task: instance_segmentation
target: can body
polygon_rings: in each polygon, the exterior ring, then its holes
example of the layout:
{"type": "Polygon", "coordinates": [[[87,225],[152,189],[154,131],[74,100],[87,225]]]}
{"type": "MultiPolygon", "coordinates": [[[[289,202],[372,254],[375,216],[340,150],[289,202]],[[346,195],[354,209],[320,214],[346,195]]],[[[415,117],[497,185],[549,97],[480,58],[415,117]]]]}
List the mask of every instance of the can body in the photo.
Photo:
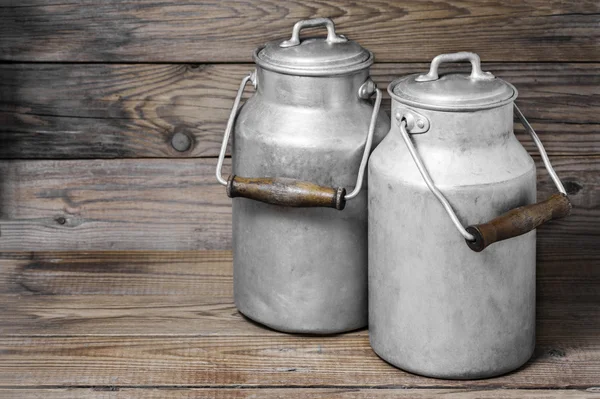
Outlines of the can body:
{"type": "MultiPolygon", "coordinates": [[[[356,329],[367,325],[367,198],[365,185],[363,191],[341,211],[327,208],[294,208],[267,204],[243,198],[233,198],[234,298],[237,307],[245,316],[280,331],[306,333],[334,333],[356,329]]],[[[367,69],[346,75],[317,77],[287,75],[257,67],[257,91],[245,104],[238,115],[233,138],[233,173],[245,176],[272,176],[293,178],[328,186],[351,187],[355,184],[373,108],[371,102],[358,98],[358,89],[369,77],[367,69]]],[[[389,119],[382,111],[377,120],[374,143],[378,143],[389,130],[389,119]]]]}
{"type": "MultiPolygon", "coordinates": [[[[395,366],[415,373],[433,377],[463,379],[491,377],[516,369],[529,359],[535,348],[535,231],[496,244],[479,253],[470,250],[441,205],[425,184],[400,134],[398,125],[394,119],[390,133],[370,157],[369,168],[369,320],[371,345],[378,355],[395,366]]],[[[410,136],[435,184],[446,197],[464,225],[474,224],[491,219],[515,207],[533,203],[536,199],[535,164],[513,134],[513,104],[509,103],[496,108],[464,112],[448,112],[424,109],[416,109],[430,121],[430,129],[425,133],[410,136]]],[[[392,109],[406,106],[393,100],[392,109]]]]}

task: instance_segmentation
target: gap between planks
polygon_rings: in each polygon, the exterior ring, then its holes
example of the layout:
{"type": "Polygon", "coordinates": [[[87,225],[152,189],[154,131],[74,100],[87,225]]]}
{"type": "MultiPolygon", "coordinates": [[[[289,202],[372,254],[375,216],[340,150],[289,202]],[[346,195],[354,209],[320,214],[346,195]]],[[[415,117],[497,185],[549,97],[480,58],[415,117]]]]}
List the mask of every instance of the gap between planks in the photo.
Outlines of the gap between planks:
{"type": "Polygon", "coordinates": [[[289,387],[267,388],[254,387],[218,388],[189,387],[185,386],[174,388],[150,387],[123,387],[102,386],[81,388],[73,387],[37,388],[33,387],[15,388],[0,388],[0,397],[4,398],[13,397],[3,395],[26,394],[28,398],[38,399],[56,399],[79,398],[81,394],[93,399],[117,399],[121,398],[142,399],[210,399],[256,399],[257,397],[265,399],[367,399],[401,398],[422,399],[436,397],[459,399],[492,399],[509,398],[530,399],[537,398],[552,399],[556,398],[569,399],[595,399],[600,398],[600,391],[593,388],[584,390],[538,389],[531,390],[525,389],[499,389],[495,390],[475,389],[402,388],[388,387],[365,387],[357,388],[353,387],[321,388],[289,387]]]}

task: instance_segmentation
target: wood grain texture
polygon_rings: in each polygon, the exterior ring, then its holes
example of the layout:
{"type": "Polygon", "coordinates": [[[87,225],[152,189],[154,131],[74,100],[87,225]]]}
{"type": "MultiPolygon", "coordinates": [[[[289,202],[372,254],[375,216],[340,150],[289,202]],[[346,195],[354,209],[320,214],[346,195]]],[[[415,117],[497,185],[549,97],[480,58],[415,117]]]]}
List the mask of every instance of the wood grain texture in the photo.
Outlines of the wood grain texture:
{"type": "Polygon", "coordinates": [[[223,186],[218,185],[214,176],[216,160],[144,160],[54,161],[3,161],[1,167],[0,212],[2,216],[0,224],[0,247],[38,250],[42,248],[87,249],[101,250],[112,249],[198,249],[227,248],[231,241],[231,207],[223,186]]]}
{"type": "MultiPolygon", "coordinates": [[[[135,336],[139,337],[176,336],[228,336],[273,337],[281,334],[251,322],[238,313],[233,304],[232,258],[230,251],[133,252],[96,252],[0,253],[0,333],[6,336],[66,337],[79,336],[135,336]]],[[[537,315],[538,344],[554,350],[574,343],[598,345],[597,335],[600,328],[600,274],[599,261],[551,263],[541,259],[538,266],[537,315]]],[[[366,331],[361,330],[355,336],[366,336],[366,331]]]]}
{"type": "Polygon", "coordinates": [[[465,229],[476,238],[472,241],[467,241],[468,246],[478,253],[488,246],[496,242],[516,237],[531,231],[537,228],[541,225],[550,221],[560,219],[569,215],[572,207],[567,195],[559,192],[551,195],[548,199],[543,200],[536,203],[515,208],[488,221],[481,224],[473,225],[465,229]]]}
{"type": "Polygon", "coordinates": [[[107,387],[194,387],[282,386],[444,388],[589,388],[597,385],[600,371],[599,300],[600,269],[588,263],[570,278],[561,278],[560,267],[552,266],[540,268],[537,345],[534,358],[517,372],[494,379],[474,381],[450,381],[420,377],[399,371],[378,358],[369,347],[367,330],[333,336],[297,336],[278,333],[244,319],[233,309],[231,293],[231,252],[121,252],[79,253],[59,252],[55,253],[1,253],[0,258],[0,354],[0,385],[14,387],[102,386],[107,387]]]}
{"type": "Polygon", "coordinates": [[[0,57],[5,60],[32,61],[122,62],[126,61],[163,62],[249,62],[253,49],[269,40],[289,38],[294,23],[301,19],[327,16],[333,18],[339,31],[373,51],[379,61],[426,61],[441,53],[464,50],[465,45],[489,61],[600,61],[598,20],[600,5],[596,0],[560,1],[530,0],[515,2],[465,0],[461,1],[420,0],[398,3],[367,0],[361,2],[332,0],[279,2],[271,0],[198,2],[193,0],[132,2],[116,0],[104,1],[27,0],[5,4],[0,9],[0,57]]]}
{"type": "Polygon", "coordinates": [[[222,389],[200,388],[173,389],[167,388],[121,388],[111,387],[83,388],[36,389],[6,389],[0,388],[0,398],[61,399],[79,399],[83,397],[94,399],[231,399],[386,399],[404,398],[417,399],[438,398],[463,399],[600,399],[600,390],[593,388],[585,390],[539,389],[532,390],[522,389],[502,389],[496,390],[474,389],[421,389],[387,388],[378,389],[342,388],[269,388],[258,389],[246,388],[228,388],[222,389]]]}
{"type": "MultiPolygon", "coordinates": [[[[176,250],[231,249],[231,200],[226,196],[225,188],[217,183],[214,174],[216,159],[125,159],[121,160],[36,161],[0,161],[0,250],[120,250],[145,249],[176,250]]],[[[587,256],[595,257],[599,254],[595,247],[600,233],[600,157],[559,158],[553,160],[557,172],[571,192],[570,198],[574,206],[571,216],[542,227],[539,232],[540,250],[580,259],[587,256]]],[[[539,199],[546,198],[556,190],[549,178],[538,162],[539,199]]],[[[225,176],[229,171],[231,163],[225,162],[225,176]]]]}
{"type": "Polygon", "coordinates": [[[0,386],[172,386],[234,387],[239,386],[281,387],[324,386],[360,387],[397,386],[409,388],[417,387],[504,388],[575,388],[586,389],[597,385],[600,371],[600,351],[598,345],[571,342],[559,348],[539,346],[530,362],[514,373],[489,380],[465,381],[437,380],[413,375],[397,370],[377,357],[370,348],[367,336],[353,333],[334,337],[298,337],[282,335],[267,337],[218,336],[210,337],[23,337],[0,337],[0,386]]]}
{"type": "MultiPolygon", "coordinates": [[[[0,398],[347,398],[600,398],[600,135],[600,2],[593,0],[572,1],[418,0],[410,2],[352,1],[230,1],[161,0],[133,1],[20,0],[0,4],[0,252],[0,303],[0,398]],[[481,54],[484,69],[514,84],[520,92],[517,102],[540,135],[575,206],[572,216],[541,227],[538,234],[537,343],[533,360],[512,374],[489,380],[467,381],[434,380],[401,372],[379,359],[370,348],[366,329],[330,337],[285,335],[266,328],[243,317],[233,306],[230,201],[214,177],[215,159],[239,80],[252,69],[252,50],[270,39],[287,38],[295,21],[316,16],[333,16],[339,31],[373,51],[378,62],[371,71],[381,89],[398,76],[425,71],[434,55],[468,49],[481,54]],[[153,251],[97,252],[108,249],[120,250],[140,249],[153,251]],[[56,249],[78,250],[58,252],[31,252],[56,249]]],[[[538,161],[538,200],[546,198],[556,190],[538,161]]],[[[514,130],[527,149],[535,153],[534,146],[518,123],[514,130]]],[[[386,92],[383,109],[391,106],[386,92]]]]}
{"type": "MultiPolygon", "coordinates": [[[[166,295],[106,295],[62,294],[51,297],[44,294],[27,296],[29,293],[20,297],[15,295],[2,295],[2,320],[0,324],[2,334],[14,336],[55,337],[115,337],[124,336],[147,337],[230,337],[243,336],[252,339],[267,340],[280,334],[256,324],[242,316],[236,309],[231,295],[225,299],[208,299],[198,294],[166,295]]],[[[598,306],[591,301],[599,298],[591,293],[599,287],[598,277],[594,277],[594,283],[574,283],[565,288],[550,278],[539,279],[540,288],[547,297],[549,290],[554,290],[551,300],[540,301],[538,309],[538,345],[548,351],[563,352],[572,345],[585,347],[598,344],[597,336],[600,329],[598,306]],[[569,301],[568,295],[579,297],[576,301],[569,301]]],[[[571,272],[577,280],[585,273],[576,269],[571,272]]],[[[354,334],[368,340],[366,331],[354,334]]],[[[39,277],[37,282],[42,282],[43,278],[39,277]]],[[[96,278],[89,274],[87,278],[96,278]]],[[[205,284],[214,284],[212,280],[205,284]]]]}
{"type": "MultiPolygon", "coordinates": [[[[240,80],[254,67],[250,64],[236,65],[42,64],[0,64],[0,144],[0,158],[82,159],[87,158],[189,157],[209,157],[218,155],[224,129],[240,80]],[[186,135],[190,141],[190,149],[180,152],[174,149],[171,142],[175,134],[186,135]]],[[[540,135],[550,155],[600,155],[600,140],[597,132],[600,128],[600,64],[546,63],[525,64],[505,63],[483,63],[484,68],[515,85],[519,90],[518,104],[540,135]]],[[[427,71],[428,63],[414,64],[376,64],[371,71],[375,80],[383,90],[394,78],[408,74],[427,71]]],[[[535,147],[521,125],[516,123],[515,131],[528,150],[535,151],[535,147]]],[[[391,105],[385,89],[382,108],[389,111],[391,105]]],[[[443,70],[466,70],[464,65],[452,65],[443,70]]],[[[247,97],[254,89],[248,89],[247,97]]]]}
{"type": "Polygon", "coordinates": [[[311,182],[288,178],[278,177],[245,177],[232,175],[228,178],[227,185],[227,193],[230,198],[235,198],[240,197],[262,202],[269,204],[291,207],[322,207],[343,210],[346,202],[345,198],[346,190],[341,187],[332,187],[322,186],[311,182]]]}

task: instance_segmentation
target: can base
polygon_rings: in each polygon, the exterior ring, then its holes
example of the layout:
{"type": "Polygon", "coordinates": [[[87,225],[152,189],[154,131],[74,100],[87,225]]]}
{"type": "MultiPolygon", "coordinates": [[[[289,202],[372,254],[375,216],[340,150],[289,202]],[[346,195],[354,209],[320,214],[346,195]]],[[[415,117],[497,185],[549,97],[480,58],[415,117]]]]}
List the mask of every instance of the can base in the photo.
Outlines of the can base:
{"type": "Polygon", "coordinates": [[[429,378],[453,380],[477,380],[498,377],[515,371],[525,365],[531,358],[534,352],[534,347],[523,360],[517,363],[493,370],[486,370],[463,373],[455,373],[451,371],[443,370],[445,371],[428,370],[417,367],[411,367],[411,366],[395,360],[391,359],[377,350],[371,340],[371,346],[376,355],[387,363],[403,371],[413,374],[429,378]]]}
{"type": "Polygon", "coordinates": [[[351,324],[347,326],[341,327],[311,326],[310,325],[302,326],[292,326],[279,323],[264,318],[242,309],[236,304],[237,309],[247,321],[257,324],[260,326],[279,332],[293,334],[320,335],[331,335],[349,332],[362,329],[367,327],[367,322],[361,323],[351,324]]]}

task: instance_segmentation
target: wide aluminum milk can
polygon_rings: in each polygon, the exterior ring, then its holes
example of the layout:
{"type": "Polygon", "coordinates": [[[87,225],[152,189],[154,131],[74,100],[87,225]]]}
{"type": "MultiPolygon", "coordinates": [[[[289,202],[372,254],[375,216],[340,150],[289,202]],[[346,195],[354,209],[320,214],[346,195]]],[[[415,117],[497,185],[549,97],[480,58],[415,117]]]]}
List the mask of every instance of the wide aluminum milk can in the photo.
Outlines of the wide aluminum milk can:
{"type": "Polygon", "coordinates": [[[372,53],[343,36],[336,34],[333,22],[328,18],[299,21],[294,25],[291,39],[272,41],[254,51],[256,70],[242,81],[225,134],[217,170],[217,178],[232,199],[233,224],[234,300],[239,311],[248,317],[269,327],[286,332],[327,334],[353,330],[367,325],[367,198],[364,174],[371,149],[389,132],[389,118],[380,110],[381,94],[369,76],[369,68],[373,62],[372,53]],[[233,173],[227,180],[221,176],[221,169],[229,135],[233,129],[233,173]],[[327,37],[300,38],[301,29],[316,27],[327,28],[327,37]],[[249,81],[257,90],[237,113],[242,92],[249,81]]]}
{"type": "Polygon", "coordinates": [[[401,77],[390,84],[388,90],[392,100],[392,130],[370,156],[368,177],[369,209],[369,333],[372,347],[380,357],[399,368],[426,376],[457,379],[484,378],[508,372],[524,364],[533,353],[535,342],[535,305],[536,225],[569,214],[570,205],[563,187],[553,170],[537,137],[514,103],[518,93],[512,85],[481,70],[479,57],[474,53],[462,53],[438,55],[432,62],[429,74],[401,77]],[[537,144],[547,168],[560,191],[545,201],[536,204],[536,172],[534,162],[513,134],[513,108],[537,144]],[[458,73],[437,74],[441,62],[471,61],[471,75],[458,73]]]}

